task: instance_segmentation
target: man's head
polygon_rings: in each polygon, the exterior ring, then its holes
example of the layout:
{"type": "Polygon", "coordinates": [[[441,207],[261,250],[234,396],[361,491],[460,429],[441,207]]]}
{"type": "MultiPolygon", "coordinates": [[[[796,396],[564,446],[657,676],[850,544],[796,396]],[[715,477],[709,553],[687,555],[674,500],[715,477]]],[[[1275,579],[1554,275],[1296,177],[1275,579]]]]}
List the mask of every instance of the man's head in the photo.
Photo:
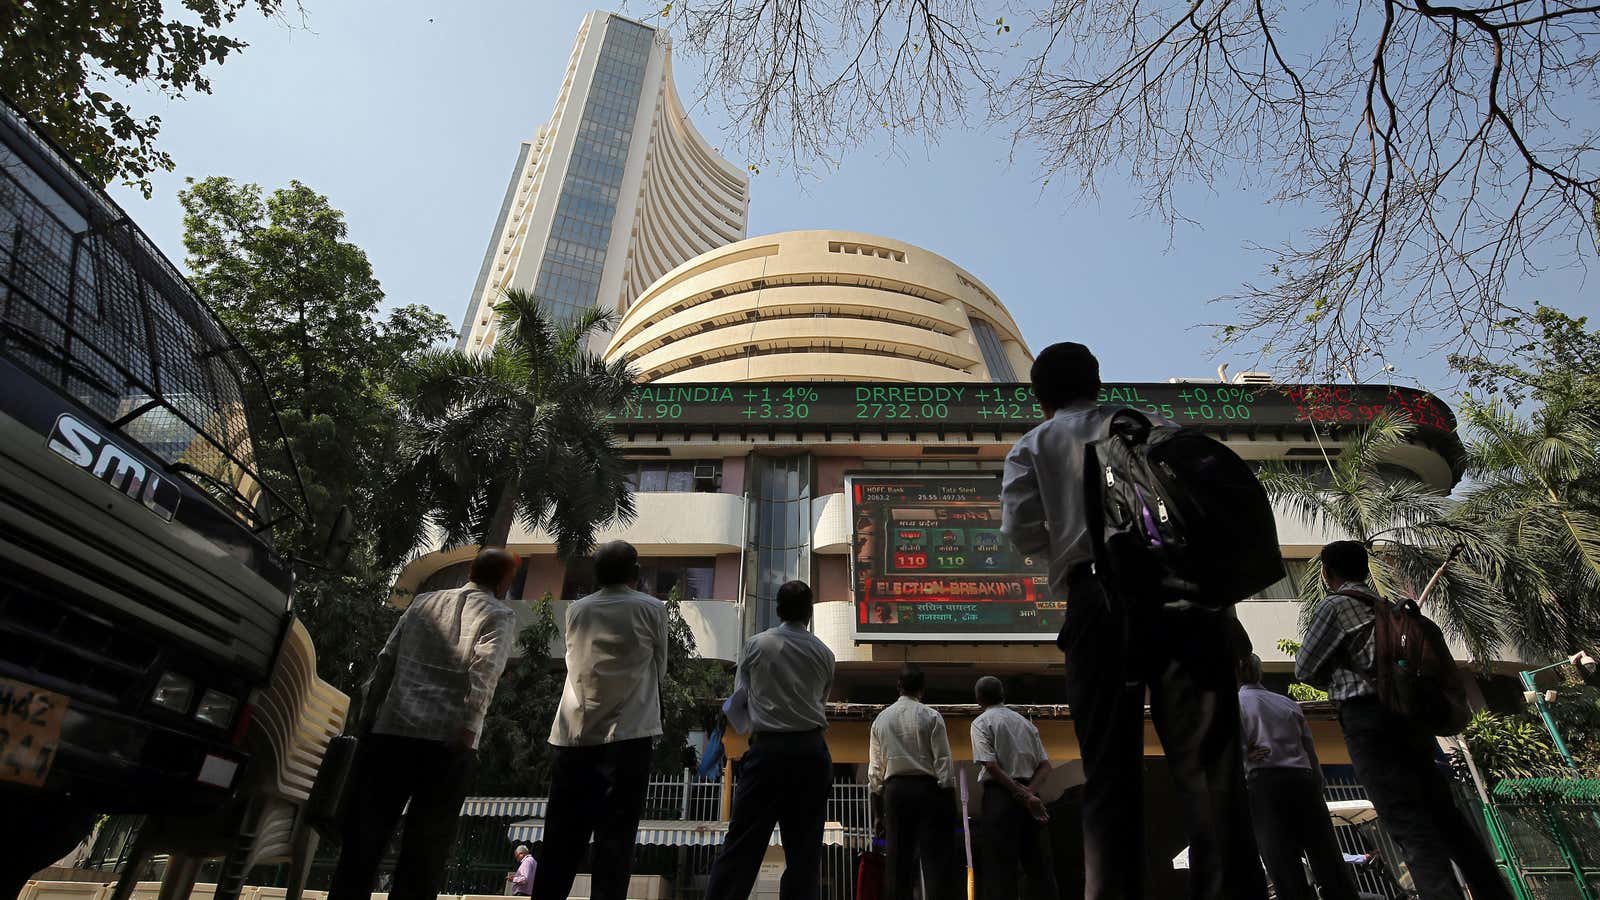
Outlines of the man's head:
{"type": "Polygon", "coordinates": [[[923,695],[925,684],[925,675],[922,669],[913,663],[907,663],[900,670],[897,681],[899,691],[902,695],[920,699],[923,695]]]}
{"type": "Polygon", "coordinates": [[[639,579],[640,571],[638,552],[632,545],[624,541],[613,541],[601,545],[596,549],[593,557],[596,582],[602,587],[634,585],[639,579]]]}
{"type": "Polygon", "coordinates": [[[1101,385],[1098,360],[1085,345],[1071,342],[1060,342],[1045,348],[1036,358],[1031,369],[1031,379],[1035,394],[1046,412],[1052,414],[1057,410],[1078,402],[1095,402],[1101,385]]]}
{"type": "Polygon", "coordinates": [[[517,557],[504,548],[491,547],[480,550],[471,564],[469,572],[469,580],[478,585],[489,588],[498,596],[504,596],[511,588],[520,562],[517,557]]]}
{"type": "Polygon", "coordinates": [[[1239,660],[1237,677],[1240,685],[1260,685],[1263,676],[1262,661],[1258,654],[1251,653],[1239,660]]]}
{"type": "Polygon", "coordinates": [[[514,850],[515,859],[519,862],[531,854],[531,850],[528,845],[524,843],[519,843],[514,850]]]}
{"type": "Polygon", "coordinates": [[[977,680],[974,688],[976,699],[979,705],[985,708],[1003,704],[1005,700],[1005,694],[1003,684],[996,676],[984,676],[977,680]]]}
{"type": "Polygon", "coordinates": [[[1346,582],[1359,581],[1366,581],[1370,576],[1368,553],[1366,546],[1358,541],[1342,540],[1331,542],[1323,547],[1320,556],[1324,581],[1330,589],[1336,589],[1346,582]]]}
{"type": "Polygon", "coordinates": [[[793,580],[782,585],[778,590],[776,598],[776,610],[780,619],[785,623],[804,624],[809,622],[812,616],[813,598],[813,591],[805,581],[793,580]]]}

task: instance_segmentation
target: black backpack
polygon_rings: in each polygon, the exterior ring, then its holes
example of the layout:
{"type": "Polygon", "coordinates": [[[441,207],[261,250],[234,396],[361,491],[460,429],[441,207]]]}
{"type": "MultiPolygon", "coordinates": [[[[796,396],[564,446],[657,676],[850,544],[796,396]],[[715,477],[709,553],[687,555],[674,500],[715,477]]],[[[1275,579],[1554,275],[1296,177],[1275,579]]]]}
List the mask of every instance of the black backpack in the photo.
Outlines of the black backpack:
{"type": "Polygon", "coordinates": [[[1138,410],[1120,409],[1107,416],[1102,437],[1087,445],[1084,471],[1088,530],[1094,548],[1097,571],[1119,595],[1163,601],[1181,599],[1220,609],[1259,592],[1286,576],[1271,503],[1250,467],[1224,444],[1193,428],[1154,424],[1138,410]]]}
{"type": "Polygon", "coordinates": [[[1434,736],[1451,736],[1461,733],[1471,718],[1472,711],[1459,670],[1441,628],[1422,613],[1418,601],[1407,599],[1393,602],[1361,591],[1347,590],[1335,593],[1360,601],[1374,612],[1374,672],[1369,679],[1382,705],[1397,714],[1408,718],[1434,736]]]}

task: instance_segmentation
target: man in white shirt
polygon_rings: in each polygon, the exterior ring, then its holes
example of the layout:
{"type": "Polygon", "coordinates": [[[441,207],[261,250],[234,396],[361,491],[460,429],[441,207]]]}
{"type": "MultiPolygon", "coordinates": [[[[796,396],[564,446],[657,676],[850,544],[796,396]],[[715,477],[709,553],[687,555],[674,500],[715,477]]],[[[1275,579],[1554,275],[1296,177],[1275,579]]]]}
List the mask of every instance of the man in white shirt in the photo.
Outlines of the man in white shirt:
{"type": "Polygon", "coordinates": [[[953,826],[953,767],[945,722],[940,714],[921,702],[926,678],[921,668],[909,663],[900,670],[898,685],[901,697],[877,716],[870,731],[868,779],[873,803],[887,842],[885,900],[910,900],[920,875],[926,889],[924,900],[934,900],[947,894],[944,868],[954,855],[950,840],[953,826]]]}
{"type": "Polygon", "coordinates": [[[1057,343],[1037,355],[1031,374],[1034,390],[1047,419],[1014,444],[1006,460],[1002,492],[1002,531],[1021,552],[1048,555],[1051,598],[1068,604],[1057,644],[1065,654],[1066,693],[1085,768],[1083,819],[1086,900],[1120,900],[1144,897],[1143,740],[1147,690],[1151,717],[1168,759],[1191,848],[1190,893],[1193,900],[1266,900],[1266,887],[1250,823],[1237,711],[1235,663],[1229,613],[1131,592],[1113,595],[1096,573],[1085,507],[1084,451],[1087,444],[1103,437],[1110,410],[1096,406],[1101,385],[1098,361],[1083,344],[1057,343]]]}
{"type": "Polygon", "coordinates": [[[1324,900],[1356,900],[1356,889],[1343,860],[1324,799],[1325,787],[1309,725],[1297,701],[1267,689],[1262,683],[1261,658],[1253,653],[1241,658],[1239,699],[1243,742],[1247,752],[1246,776],[1254,828],[1262,859],[1279,900],[1315,900],[1316,895],[1306,882],[1302,854],[1308,859],[1324,900]]]}
{"type": "Polygon", "coordinates": [[[975,696],[983,710],[970,727],[973,760],[983,768],[978,777],[981,790],[980,826],[984,853],[978,879],[981,896],[987,900],[1012,900],[1025,894],[1018,890],[1018,866],[1026,877],[1026,896],[1032,900],[1058,900],[1059,895],[1046,825],[1050,817],[1039,794],[1051,769],[1038,729],[1027,719],[1004,704],[1004,688],[998,677],[986,676],[976,681],[975,696]]]}
{"type": "Polygon", "coordinates": [[[565,634],[567,676],[549,739],[554,751],[543,855],[534,874],[533,900],[565,900],[592,839],[591,894],[592,900],[625,900],[630,878],[638,826],[651,767],[652,738],[661,735],[660,688],[668,667],[667,611],[663,601],[635,590],[640,574],[637,550],[623,541],[601,544],[593,556],[598,591],[574,602],[567,612],[565,634]]]}
{"type": "Polygon", "coordinates": [[[365,690],[341,850],[329,895],[336,900],[367,900],[371,895],[375,873],[396,824],[405,810],[405,827],[390,896],[407,900],[436,899],[447,859],[454,842],[457,818],[475,766],[476,749],[484,718],[514,641],[515,614],[502,600],[516,576],[519,560],[502,548],[481,549],[471,565],[469,583],[464,587],[421,594],[405,610],[383,648],[365,690]]]}
{"type": "Polygon", "coordinates": [[[727,839],[712,865],[705,900],[747,900],[753,888],[774,827],[780,827],[786,863],[780,886],[780,900],[816,900],[820,895],[820,862],[832,763],[823,733],[827,726],[825,701],[833,679],[834,655],[807,627],[812,615],[813,592],[804,581],[791,581],[778,588],[776,603],[780,624],[749,639],[741,650],[734,691],[745,691],[752,731],[737,772],[727,839]]]}

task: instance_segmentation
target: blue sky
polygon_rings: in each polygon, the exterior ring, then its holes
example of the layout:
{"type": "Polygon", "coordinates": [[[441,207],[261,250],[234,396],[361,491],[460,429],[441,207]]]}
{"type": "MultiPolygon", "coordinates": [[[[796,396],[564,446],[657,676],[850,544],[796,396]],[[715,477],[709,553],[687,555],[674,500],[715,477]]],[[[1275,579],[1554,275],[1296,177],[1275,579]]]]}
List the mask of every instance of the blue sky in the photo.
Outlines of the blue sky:
{"type": "MultiPolygon", "coordinates": [[[[303,0],[306,14],[278,23],[245,15],[237,30],[252,46],[213,72],[213,94],[174,101],[144,99],[138,109],[163,117],[162,143],[177,161],[177,171],[157,178],[152,200],[118,187],[114,195],[172,258],[182,261],[181,215],[176,196],[186,178],[222,175],[272,188],[299,178],[346,212],[353,240],[367,251],[391,303],[428,304],[459,325],[517,148],[550,113],[577,27],[592,3],[546,0],[446,3],[406,0],[303,0]]],[[[1012,165],[1007,134],[976,129],[954,131],[935,147],[909,146],[900,158],[870,147],[847,156],[838,168],[800,181],[787,172],[764,171],[752,183],[750,234],[828,226],[887,235],[936,251],[978,275],[1010,307],[1035,351],[1056,339],[1082,340],[1098,350],[1107,379],[1141,381],[1212,374],[1219,362],[1244,363],[1211,355],[1209,331],[1195,326],[1226,317],[1206,301],[1257,275],[1266,261],[1245,244],[1273,244],[1311,221],[1306,211],[1276,208],[1232,187],[1186,193],[1184,212],[1201,225],[1180,225],[1170,242],[1165,223],[1140,215],[1136,196],[1113,177],[1103,182],[1098,200],[1073,206],[1059,190],[1042,193],[1026,159],[1012,165]]],[[[1517,284],[1514,300],[1545,302],[1579,314],[1600,312],[1593,283],[1585,286],[1580,272],[1564,271],[1517,284]]],[[[1440,389],[1450,385],[1443,362],[1435,357],[1401,363],[1398,376],[1440,389]]],[[[714,107],[695,111],[695,123],[713,144],[720,144],[724,112],[714,107]]],[[[695,94],[696,61],[679,59],[676,74],[685,100],[695,94]]]]}

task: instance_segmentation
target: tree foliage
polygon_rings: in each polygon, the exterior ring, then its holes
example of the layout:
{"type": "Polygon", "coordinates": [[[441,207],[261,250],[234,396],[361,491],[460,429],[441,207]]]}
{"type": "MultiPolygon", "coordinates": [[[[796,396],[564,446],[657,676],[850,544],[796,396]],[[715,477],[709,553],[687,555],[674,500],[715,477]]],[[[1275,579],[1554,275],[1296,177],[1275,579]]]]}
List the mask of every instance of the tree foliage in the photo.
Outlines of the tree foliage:
{"type": "Polygon", "coordinates": [[[1516,636],[1521,649],[1535,658],[1565,656],[1600,639],[1600,513],[1592,487],[1600,466],[1600,415],[1592,409],[1543,407],[1521,418],[1499,403],[1467,402],[1462,413],[1469,434],[1467,472],[1472,481],[1453,516],[1506,548],[1506,562],[1496,573],[1496,583],[1505,596],[1508,633],[1516,636]]]}
{"type": "Polygon", "coordinates": [[[187,261],[193,284],[260,364],[305,481],[314,522],[290,549],[297,556],[318,560],[332,517],[340,506],[350,506],[356,525],[350,564],[340,573],[302,567],[296,590],[296,612],[318,644],[320,676],[348,693],[356,689],[382,645],[395,614],[387,607],[389,573],[376,564],[376,526],[392,516],[387,480],[399,448],[400,399],[412,392],[411,364],[425,348],[449,334],[445,319],[419,306],[398,307],[380,316],[383,292],[363,251],[349,242],[344,216],[323,196],[298,181],[272,192],[219,177],[194,182],[182,193],[187,261]]]}
{"type": "Polygon", "coordinates": [[[211,93],[208,71],[247,45],[226,31],[247,7],[273,18],[283,12],[283,0],[184,0],[178,14],[170,14],[162,0],[120,0],[114,3],[91,0],[13,0],[0,5],[0,89],[103,184],[122,179],[151,195],[150,174],[173,169],[172,156],[157,147],[161,124],[160,116],[144,116],[106,92],[141,88],[173,100],[190,93],[211,93]]]}
{"type": "Polygon", "coordinates": [[[499,331],[491,349],[481,354],[439,349],[421,356],[407,427],[406,462],[395,478],[395,493],[409,508],[385,537],[385,558],[398,559],[436,537],[447,547],[473,542],[482,546],[504,546],[515,520],[530,531],[549,530],[563,559],[587,553],[600,526],[631,521],[634,503],[609,418],[635,391],[635,374],[625,359],[607,363],[588,348],[592,337],[613,328],[616,315],[591,308],[570,323],[558,323],[531,293],[513,288],[495,308],[499,331]]]}
{"type": "Polygon", "coordinates": [[[564,674],[558,659],[551,660],[550,649],[561,633],[555,621],[553,599],[548,593],[534,603],[532,623],[523,629],[518,639],[520,654],[509,660],[487,713],[479,745],[478,765],[473,792],[483,796],[523,796],[543,793],[549,784],[551,763],[548,736],[563,690],[564,674]]]}
{"type": "MultiPolygon", "coordinates": [[[[1465,548],[1459,558],[1449,563],[1427,600],[1427,612],[1466,643],[1476,659],[1489,660],[1505,636],[1502,630],[1502,599],[1494,578],[1511,564],[1504,541],[1472,520],[1456,515],[1452,500],[1390,462],[1409,445],[1415,427],[1404,417],[1381,415],[1356,432],[1337,455],[1327,454],[1316,466],[1294,467],[1277,461],[1263,467],[1260,480],[1270,497],[1309,526],[1363,541],[1371,548],[1372,585],[1385,596],[1417,596],[1457,543],[1465,548]]],[[[1320,566],[1313,563],[1301,585],[1302,598],[1312,605],[1323,598],[1320,566]]]]}
{"type": "Polygon", "coordinates": [[[977,105],[1038,159],[1041,180],[1066,180],[1091,196],[1110,172],[1130,177],[1150,210],[1172,224],[1186,218],[1179,189],[1232,182],[1265,200],[1319,210],[1319,223],[1287,241],[1264,237],[1265,277],[1241,287],[1220,330],[1224,342],[1254,347],[1300,376],[1380,371],[1387,348],[1426,333],[1430,345],[1472,352],[1504,348],[1502,323],[1521,315],[1506,291],[1508,279],[1550,263],[1593,260],[1600,217],[1600,155],[1592,113],[1600,94],[1600,6],[1575,0],[1490,0],[1456,3],[1356,0],[1308,5],[1280,0],[1037,0],[999,8],[961,0],[676,0],[662,9],[663,21],[707,65],[706,92],[724,101],[744,149],[763,167],[771,158],[820,159],[886,134],[935,140],[977,105]]]}
{"type": "MultiPolygon", "coordinates": [[[[1529,778],[1550,775],[1564,770],[1564,763],[1544,728],[1538,721],[1528,715],[1500,715],[1481,709],[1473,715],[1462,735],[1483,777],[1491,786],[1503,778],[1529,778]]],[[[1456,768],[1464,768],[1464,762],[1458,759],[1456,768]]]]}

